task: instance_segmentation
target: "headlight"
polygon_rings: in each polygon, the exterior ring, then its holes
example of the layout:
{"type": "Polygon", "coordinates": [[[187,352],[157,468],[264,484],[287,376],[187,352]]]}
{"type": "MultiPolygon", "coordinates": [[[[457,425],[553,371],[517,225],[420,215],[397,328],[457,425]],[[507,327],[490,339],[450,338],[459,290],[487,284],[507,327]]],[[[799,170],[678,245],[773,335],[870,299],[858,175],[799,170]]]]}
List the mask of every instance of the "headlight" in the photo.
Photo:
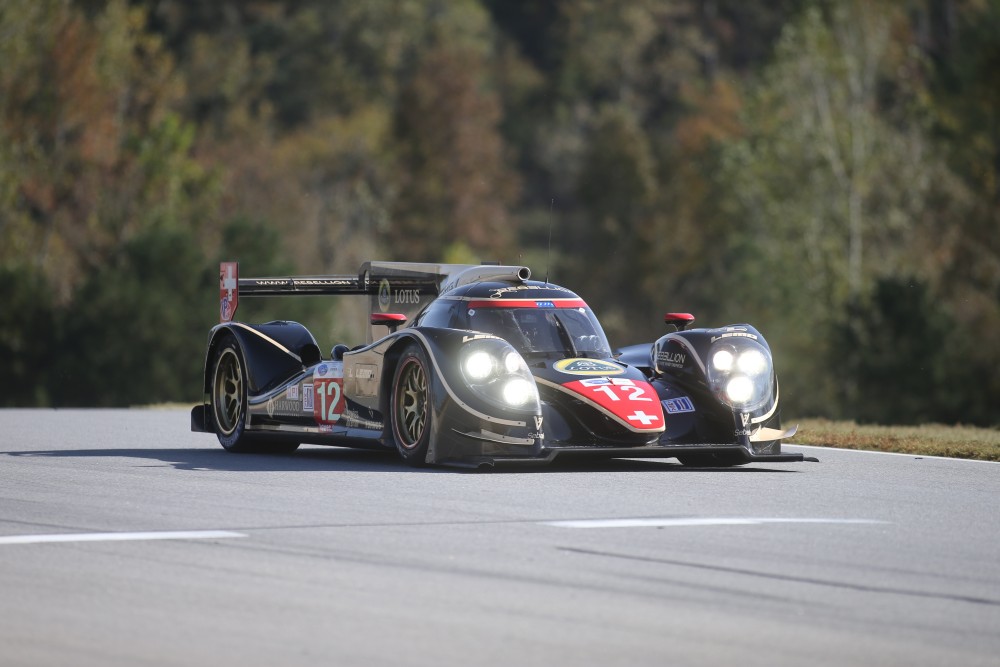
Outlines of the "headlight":
{"type": "Polygon", "coordinates": [[[494,359],[490,354],[484,351],[476,351],[468,355],[465,360],[464,369],[468,377],[473,380],[483,380],[489,377],[494,371],[495,364],[494,359]]]}
{"type": "Polygon", "coordinates": [[[730,371],[732,368],[734,359],[734,355],[731,351],[724,349],[714,353],[712,357],[712,363],[715,370],[726,372],[730,371]]]}
{"type": "Polygon", "coordinates": [[[750,349],[741,353],[737,360],[737,367],[740,371],[749,375],[758,375],[768,369],[767,361],[762,352],[756,349],[750,349]]]}
{"type": "Polygon", "coordinates": [[[527,371],[527,367],[523,358],[516,352],[508,352],[504,357],[504,367],[508,373],[518,373],[522,371],[527,371]]]}
{"type": "Polygon", "coordinates": [[[768,349],[754,340],[731,338],[727,340],[720,340],[710,351],[708,372],[710,384],[716,395],[727,404],[742,411],[751,411],[765,404],[772,397],[773,383],[772,362],[768,349]]]}
{"type": "Polygon", "coordinates": [[[732,404],[745,404],[753,397],[754,389],[754,382],[745,376],[737,376],[728,381],[725,387],[725,393],[732,404]]]}
{"type": "Polygon", "coordinates": [[[507,381],[503,388],[503,396],[505,401],[512,406],[519,407],[524,405],[534,398],[537,399],[537,391],[534,383],[528,381],[520,377],[516,377],[507,381]]]}
{"type": "Polygon", "coordinates": [[[536,385],[528,367],[521,355],[507,342],[499,338],[479,338],[466,343],[461,352],[460,367],[467,384],[475,393],[502,408],[531,409],[539,409],[539,399],[536,385]]]}

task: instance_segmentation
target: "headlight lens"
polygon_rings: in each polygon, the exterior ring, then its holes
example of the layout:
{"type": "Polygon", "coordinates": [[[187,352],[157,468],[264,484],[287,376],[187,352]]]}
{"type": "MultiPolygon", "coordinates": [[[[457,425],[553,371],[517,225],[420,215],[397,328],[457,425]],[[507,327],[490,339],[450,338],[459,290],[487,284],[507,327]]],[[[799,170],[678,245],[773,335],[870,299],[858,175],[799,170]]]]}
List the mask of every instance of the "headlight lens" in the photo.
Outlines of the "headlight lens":
{"type": "Polygon", "coordinates": [[[493,357],[488,353],[484,351],[475,351],[468,355],[465,360],[464,369],[468,377],[473,380],[484,380],[493,374],[495,365],[493,357]]]}
{"type": "Polygon", "coordinates": [[[726,372],[730,371],[733,365],[734,357],[733,353],[727,349],[723,349],[714,353],[712,357],[712,363],[715,370],[726,372]]]}
{"type": "Polygon", "coordinates": [[[508,373],[518,373],[522,371],[527,371],[527,367],[525,362],[518,352],[508,352],[504,357],[504,367],[508,373]]]}
{"type": "Polygon", "coordinates": [[[763,405],[771,398],[773,385],[772,361],[767,349],[753,339],[719,340],[710,352],[709,380],[713,390],[719,398],[734,408],[745,411],[753,410],[763,405]]]}
{"type": "Polygon", "coordinates": [[[767,361],[762,352],[755,349],[750,349],[740,353],[737,362],[737,366],[740,371],[749,375],[757,375],[763,372],[767,367],[767,361]]]}
{"type": "Polygon", "coordinates": [[[735,404],[745,404],[753,397],[754,387],[753,381],[749,378],[745,376],[736,376],[728,381],[725,387],[725,392],[730,401],[735,404]]]}
{"type": "Polygon", "coordinates": [[[521,355],[508,343],[501,338],[478,338],[465,344],[461,352],[460,367],[468,386],[478,395],[503,408],[530,409],[539,409],[539,399],[536,385],[528,367],[521,355]]]}
{"type": "Polygon", "coordinates": [[[507,381],[503,388],[503,396],[505,401],[512,406],[519,407],[524,405],[534,398],[537,398],[537,391],[534,384],[520,377],[516,377],[507,381]]]}

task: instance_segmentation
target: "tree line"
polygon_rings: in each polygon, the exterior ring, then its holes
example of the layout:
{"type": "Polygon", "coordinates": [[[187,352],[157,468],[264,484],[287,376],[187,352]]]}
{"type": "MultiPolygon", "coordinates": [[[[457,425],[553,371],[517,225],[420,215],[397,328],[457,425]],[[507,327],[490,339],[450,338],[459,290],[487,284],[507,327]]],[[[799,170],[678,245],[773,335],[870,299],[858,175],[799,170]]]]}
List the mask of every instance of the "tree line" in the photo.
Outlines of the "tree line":
{"type": "MultiPolygon", "coordinates": [[[[762,4],[728,0],[521,0],[258,0],[6,0],[0,11],[0,405],[104,406],[197,400],[205,334],[216,318],[216,264],[221,259],[239,259],[245,274],[353,272],[366,260],[523,263],[586,297],[619,346],[657,338],[665,311],[691,311],[706,327],[749,321],[765,334],[775,353],[787,419],[814,415],[885,423],[956,422],[997,425],[1000,392],[1000,216],[1000,0],[779,0],[762,4]]],[[[363,338],[362,307],[325,299],[241,305],[243,319],[296,318],[310,326],[323,346],[363,338]]]]}

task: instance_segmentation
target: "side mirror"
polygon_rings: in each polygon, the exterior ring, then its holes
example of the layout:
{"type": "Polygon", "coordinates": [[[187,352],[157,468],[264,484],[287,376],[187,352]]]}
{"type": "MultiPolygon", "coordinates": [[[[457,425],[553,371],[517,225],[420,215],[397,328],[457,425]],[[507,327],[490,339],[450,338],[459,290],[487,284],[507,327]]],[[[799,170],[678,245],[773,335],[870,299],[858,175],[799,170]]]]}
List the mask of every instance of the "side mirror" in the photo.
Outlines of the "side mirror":
{"type": "Polygon", "coordinates": [[[688,313],[666,313],[664,316],[664,322],[668,325],[673,326],[678,331],[683,331],[695,321],[695,316],[688,313]]]}
{"type": "Polygon", "coordinates": [[[374,326],[377,325],[384,325],[388,327],[390,333],[395,332],[397,328],[407,321],[407,317],[405,314],[391,313],[372,313],[370,317],[370,324],[374,326]]]}

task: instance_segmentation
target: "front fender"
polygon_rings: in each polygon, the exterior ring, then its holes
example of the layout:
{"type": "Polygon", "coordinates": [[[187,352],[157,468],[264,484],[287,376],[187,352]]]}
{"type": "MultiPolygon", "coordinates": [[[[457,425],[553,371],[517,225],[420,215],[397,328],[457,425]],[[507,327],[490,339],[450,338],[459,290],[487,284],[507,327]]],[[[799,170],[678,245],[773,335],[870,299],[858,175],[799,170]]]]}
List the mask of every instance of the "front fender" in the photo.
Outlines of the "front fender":
{"type": "Polygon", "coordinates": [[[541,408],[534,404],[528,410],[500,406],[481,396],[469,386],[460,368],[464,347],[476,340],[495,337],[463,330],[431,328],[403,329],[392,336],[394,342],[385,352],[382,374],[383,387],[381,409],[388,414],[392,392],[391,385],[399,355],[408,342],[418,344],[427,355],[429,362],[433,430],[427,460],[431,463],[503,456],[529,456],[537,453],[541,446],[541,408]]]}

